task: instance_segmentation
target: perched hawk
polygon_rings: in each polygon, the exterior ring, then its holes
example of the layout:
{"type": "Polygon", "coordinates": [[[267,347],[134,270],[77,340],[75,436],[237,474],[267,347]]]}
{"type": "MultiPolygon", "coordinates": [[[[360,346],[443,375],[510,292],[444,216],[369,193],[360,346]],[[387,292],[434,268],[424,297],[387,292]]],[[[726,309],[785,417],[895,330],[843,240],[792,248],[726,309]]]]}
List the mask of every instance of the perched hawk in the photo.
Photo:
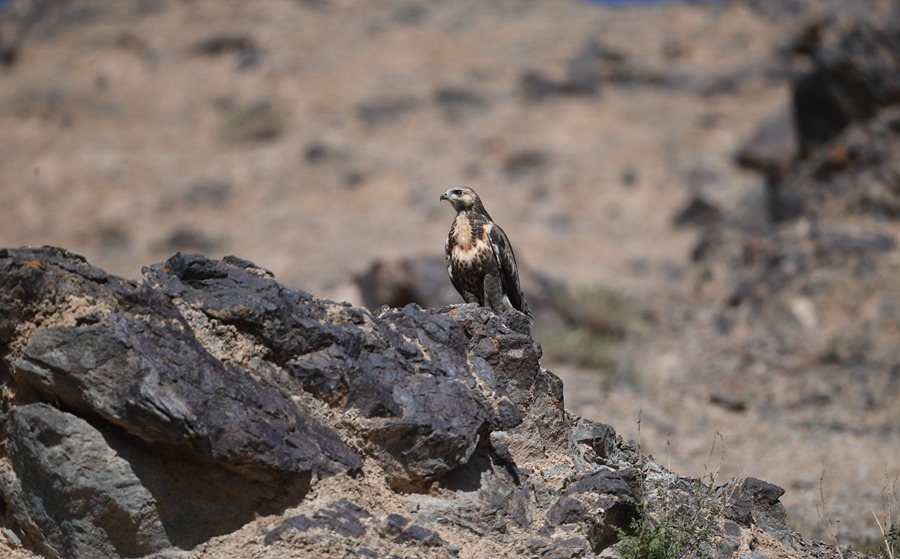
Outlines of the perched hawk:
{"type": "Polygon", "coordinates": [[[441,195],[440,200],[448,200],[458,213],[451,227],[445,247],[447,268],[453,285],[467,303],[477,302],[481,306],[489,307],[499,313],[512,308],[532,317],[520,287],[515,256],[506,234],[492,219],[484,207],[477,193],[469,187],[456,187],[441,195]]]}

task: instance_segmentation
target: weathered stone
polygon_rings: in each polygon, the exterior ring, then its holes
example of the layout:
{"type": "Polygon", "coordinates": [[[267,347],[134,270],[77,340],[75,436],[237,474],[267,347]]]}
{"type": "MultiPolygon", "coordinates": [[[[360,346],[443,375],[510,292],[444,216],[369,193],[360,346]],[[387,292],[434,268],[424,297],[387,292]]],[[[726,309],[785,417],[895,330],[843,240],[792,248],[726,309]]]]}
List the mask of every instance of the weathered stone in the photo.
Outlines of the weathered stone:
{"type": "Polygon", "coordinates": [[[900,28],[897,18],[892,18],[885,29],[878,29],[861,23],[844,36],[837,44],[823,46],[813,55],[813,69],[796,83],[793,94],[793,101],[801,147],[804,153],[809,153],[813,148],[834,138],[852,122],[872,118],[881,107],[896,102],[900,96],[900,46],[895,39],[900,28]]]}
{"type": "MultiPolygon", "coordinates": [[[[248,331],[261,343],[272,351],[274,360],[280,364],[291,357],[328,347],[342,336],[351,337],[351,333],[344,333],[329,323],[318,323],[317,314],[324,314],[329,305],[305,293],[291,291],[274,281],[268,273],[249,262],[232,257],[219,261],[200,256],[179,253],[165,262],[144,269],[144,281],[159,292],[181,299],[219,321],[248,331]]],[[[347,320],[364,320],[360,314],[347,312],[347,320]]],[[[342,339],[345,345],[350,345],[350,340],[342,339]]]]}
{"type": "Polygon", "coordinates": [[[548,98],[556,96],[592,95],[596,94],[596,84],[584,82],[579,83],[563,79],[558,80],[551,78],[540,72],[532,70],[524,73],[520,79],[520,88],[524,97],[532,101],[542,101],[548,98]]]}
{"type": "Polygon", "coordinates": [[[639,516],[637,503],[628,498],[619,498],[614,500],[600,499],[601,506],[594,509],[592,514],[587,519],[587,529],[588,539],[594,552],[599,552],[611,546],[619,540],[619,530],[627,531],[631,530],[635,521],[639,516]]]}
{"type": "Polygon", "coordinates": [[[264,543],[269,546],[286,532],[293,530],[304,532],[314,528],[326,529],[344,537],[360,537],[366,534],[367,530],[361,520],[371,517],[370,513],[352,501],[342,498],[327,505],[318,510],[310,517],[303,515],[292,516],[283,521],[280,525],[267,533],[264,538],[264,543]]]}
{"type": "Polygon", "coordinates": [[[580,536],[575,536],[563,539],[555,540],[541,556],[544,559],[568,559],[576,557],[582,557],[590,549],[590,545],[584,537],[580,536]]]}
{"type": "Polygon", "coordinates": [[[729,519],[745,526],[755,524],[767,532],[783,539],[789,538],[791,531],[787,523],[786,513],[779,499],[784,493],[784,489],[770,483],[754,478],[746,478],[732,493],[725,515],[729,519]]]}
{"type": "Polygon", "coordinates": [[[438,547],[443,545],[444,543],[440,536],[435,532],[417,524],[413,524],[405,529],[396,537],[396,541],[403,543],[417,543],[429,547],[438,547]]]}
{"type": "MultiPolygon", "coordinates": [[[[6,445],[0,445],[0,488],[11,523],[24,544],[53,557],[165,556],[234,530],[257,517],[299,506],[303,512],[285,519],[263,537],[263,545],[309,542],[323,537],[353,556],[387,556],[400,546],[438,555],[458,553],[460,546],[445,536],[459,529],[494,542],[509,542],[511,532],[528,535],[515,550],[547,557],[576,557],[605,552],[637,517],[641,491],[632,469],[648,465],[634,444],[622,441],[611,427],[565,413],[561,380],[540,366],[541,347],[528,336],[529,324],[519,313],[498,314],[472,304],[424,310],[415,306],[371,312],[288,290],[254,264],[232,257],[219,261],[183,254],[145,270],[143,284],[113,278],[63,250],[47,249],[0,250],[0,347],[4,398],[6,445]],[[314,478],[347,472],[352,475],[317,484],[384,483],[366,477],[374,468],[392,489],[429,495],[407,495],[409,516],[393,514],[365,496],[364,507],[339,495],[322,507],[320,491],[307,503],[314,478]],[[377,467],[363,469],[360,454],[377,467]]],[[[723,541],[732,551],[751,523],[791,545],[778,487],[747,479],[736,488],[722,487],[731,500],[723,541]]],[[[880,254],[886,243],[881,237],[818,237],[880,254]]]]}
{"type": "Polygon", "coordinates": [[[397,514],[389,514],[384,518],[382,530],[386,534],[392,536],[397,536],[410,524],[410,520],[407,518],[397,514]]]}
{"type": "Polygon", "coordinates": [[[379,97],[367,99],[359,103],[356,108],[356,112],[359,119],[364,123],[371,126],[391,123],[396,121],[418,106],[419,102],[415,99],[407,96],[401,97],[379,97]]]}
{"type": "Polygon", "coordinates": [[[842,231],[819,229],[813,239],[816,244],[816,249],[821,253],[847,253],[853,255],[860,253],[888,253],[897,249],[897,242],[893,236],[879,233],[842,231]]]}
{"type": "MultiPolygon", "coordinates": [[[[471,90],[460,88],[445,87],[440,89],[433,94],[433,100],[440,109],[444,118],[451,122],[462,122],[470,118],[483,113],[489,104],[485,97],[471,90]]],[[[446,273],[445,265],[441,265],[442,272],[446,273]]]]}
{"type": "Polygon", "coordinates": [[[507,427],[520,421],[514,409],[506,404],[494,378],[485,379],[492,388],[498,389],[497,402],[488,403],[478,390],[475,373],[491,374],[486,368],[472,369],[465,358],[466,338],[458,320],[411,306],[400,309],[388,309],[376,315],[285,289],[250,263],[235,259],[214,262],[203,257],[178,254],[162,265],[146,270],[146,279],[166,292],[185,301],[215,319],[231,325],[260,341],[271,351],[276,364],[283,365],[301,388],[331,404],[357,408],[364,416],[378,420],[366,427],[369,438],[388,451],[383,456],[391,460],[390,474],[396,485],[417,484],[439,477],[468,460],[477,443],[479,434],[490,426],[507,427]]]}
{"type": "Polygon", "coordinates": [[[9,415],[9,445],[7,450],[11,471],[0,476],[0,484],[11,514],[17,519],[16,523],[33,546],[48,557],[114,558],[143,556],[171,546],[159,516],[155,499],[128,462],[107,445],[102,433],[82,419],[44,404],[31,404],[13,408],[9,415]]]}
{"type": "Polygon", "coordinates": [[[565,489],[565,494],[585,493],[587,492],[613,495],[637,501],[638,495],[633,486],[634,482],[634,472],[630,470],[616,470],[602,469],[580,477],[565,489]]]}
{"type": "Polygon", "coordinates": [[[694,226],[700,227],[707,226],[716,222],[722,218],[722,212],[717,206],[698,195],[694,195],[686,206],[677,212],[673,219],[673,223],[676,228],[694,226]]]}
{"type": "Polygon", "coordinates": [[[746,142],[740,149],[737,155],[737,162],[741,165],[761,172],[772,180],[779,180],[786,175],[799,152],[795,119],[791,108],[785,108],[761,123],[751,139],[746,142]]]}
{"type": "Polygon", "coordinates": [[[401,542],[417,543],[429,547],[437,547],[445,544],[443,539],[435,532],[412,522],[407,518],[398,514],[388,514],[382,523],[382,532],[396,541],[401,542]]]}
{"type": "Polygon", "coordinates": [[[613,427],[581,418],[578,418],[575,424],[574,435],[576,442],[589,445],[601,461],[609,461],[615,454],[618,440],[617,435],[613,427]]]}
{"type": "Polygon", "coordinates": [[[635,489],[634,471],[629,469],[619,470],[602,469],[597,471],[580,476],[565,488],[563,493],[581,503],[587,511],[584,515],[588,540],[594,552],[599,552],[618,541],[618,530],[628,530],[638,515],[639,492],[635,489]]]}
{"type": "Polygon", "coordinates": [[[106,421],[147,442],[180,445],[253,476],[268,477],[271,473],[334,472],[361,467],[362,461],[345,446],[332,431],[301,412],[298,406],[271,388],[256,383],[246,372],[227,367],[207,353],[186,331],[170,325],[132,319],[112,312],[104,323],[80,327],[45,328],[35,332],[20,358],[10,360],[10,369],[14,378],[78,411],[101,415],[106,421]]]}
{"type": "MultiPolygon", "coordinates": [[[[284,131],[284,110],[273,99],[263,99],[250,103],[237,106],[226,106],[224,121],[221,128],[221,138],[226,141],[236,143],[246,143],[272,141],[282,135],[284,131]]],[[[245,60],[253,61],[253,51],[244,51],[249,55],[245,60]]]]}
{"type": "Polygon", "coordinates": [[[547,519],[549,523],[553,525],[566,524],[581,522],[584,518],[585,508],[579,501],[570,497],[562,496],[557,501],[547,512],[547,519]]]}

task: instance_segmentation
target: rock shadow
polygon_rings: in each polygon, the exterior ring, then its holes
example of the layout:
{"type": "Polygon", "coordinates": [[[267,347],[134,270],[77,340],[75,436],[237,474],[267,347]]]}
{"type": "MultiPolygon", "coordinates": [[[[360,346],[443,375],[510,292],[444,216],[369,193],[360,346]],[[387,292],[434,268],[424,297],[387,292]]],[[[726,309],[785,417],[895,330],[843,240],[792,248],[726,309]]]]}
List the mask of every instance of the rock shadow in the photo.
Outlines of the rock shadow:
{"type": "Polygon", "coordinates": [[[159,444],[151,444],[111,430],[108,426],[95,424],[110,447],[130,465],[135,475],[156,501],[158,516],[171,543],[183,549],[190,549],[216,536],[230,533],[251,521],[258,515],[280,514],[286,509],[301,502],[310,489],[311,473],[307,471],[290,475],[273,473],[269,480],[251,479],[242,474],[225,468],[222,464],[194,453],[187,457],[182,449],[159,444]]]}

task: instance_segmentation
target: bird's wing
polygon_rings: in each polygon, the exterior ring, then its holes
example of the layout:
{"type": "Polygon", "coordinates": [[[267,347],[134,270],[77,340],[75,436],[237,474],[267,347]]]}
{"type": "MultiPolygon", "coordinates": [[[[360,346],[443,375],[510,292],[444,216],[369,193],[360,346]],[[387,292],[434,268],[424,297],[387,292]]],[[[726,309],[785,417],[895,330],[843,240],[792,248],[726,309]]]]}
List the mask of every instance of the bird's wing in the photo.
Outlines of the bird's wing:
{"type": "Polygon", "coordinates": [[[526,304],[520,285],[516,261],[513,250],[506,234],[497,224],[493,223],[489,232],[489,239],[494,252],[494,256],[500,270],[501,280],[504,292],[513,306],[530,317],[532,315],[526,304]]]}

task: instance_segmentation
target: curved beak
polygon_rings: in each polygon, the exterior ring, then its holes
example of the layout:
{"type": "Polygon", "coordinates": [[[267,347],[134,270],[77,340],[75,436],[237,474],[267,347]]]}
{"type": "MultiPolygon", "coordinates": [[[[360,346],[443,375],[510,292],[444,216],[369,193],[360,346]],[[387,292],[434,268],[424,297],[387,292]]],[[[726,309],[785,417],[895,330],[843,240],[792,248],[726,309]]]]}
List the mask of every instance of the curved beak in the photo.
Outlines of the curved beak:
{"type": "Polygon", "coordinates": [[[446,192],[442,194],[441,193],[440,199],[441,201],[450,199],[446,192]]]}

